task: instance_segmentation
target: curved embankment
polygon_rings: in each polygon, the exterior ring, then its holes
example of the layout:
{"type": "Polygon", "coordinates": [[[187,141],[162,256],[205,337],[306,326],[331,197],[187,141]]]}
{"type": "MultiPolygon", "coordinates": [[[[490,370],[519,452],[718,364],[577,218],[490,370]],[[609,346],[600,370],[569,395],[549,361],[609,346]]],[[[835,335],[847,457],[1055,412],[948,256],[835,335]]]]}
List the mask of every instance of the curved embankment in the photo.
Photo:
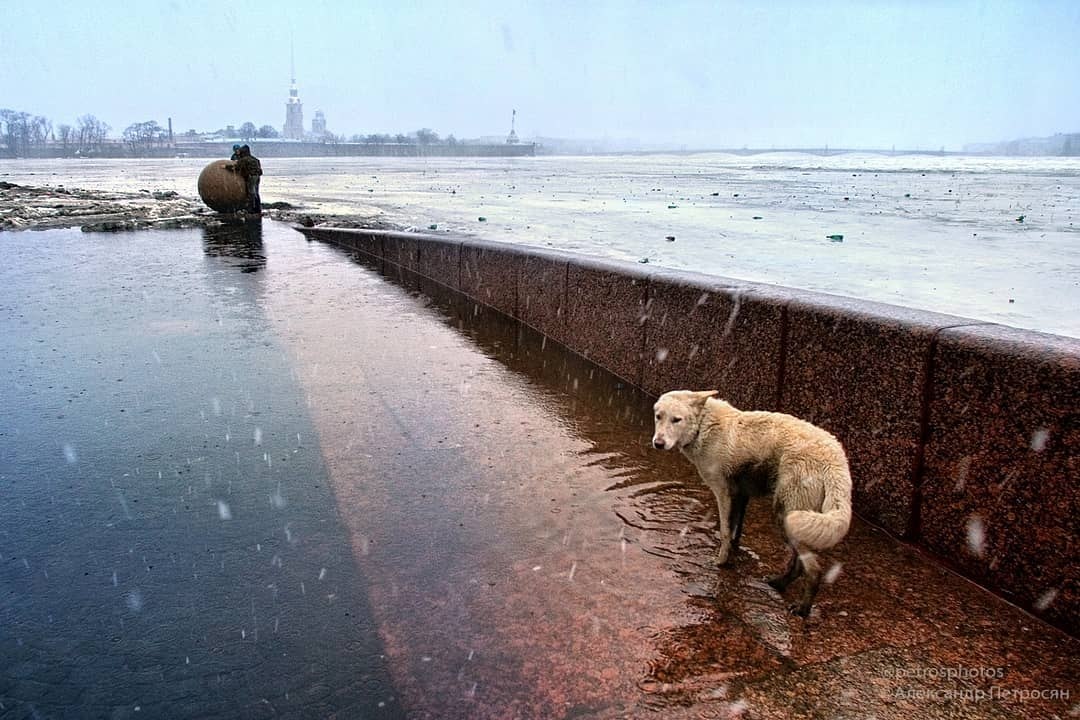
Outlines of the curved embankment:
{"type": "Polygon", "coordinates": [[[352,248],[440,283],[520,320],[654,396],[676,388],[717,389],[738,408],[780,410],[813,421],[838,435],[848,451],[855,483],[854,504],[859,516],[930,552],[961,573],[1073,635],[1080,635],[1077,547],[1080,500],[1080,340],[1022,330],[964,318],[798,290],[512,245],[383,231],[300,228],[308,237],[352,248]]]}

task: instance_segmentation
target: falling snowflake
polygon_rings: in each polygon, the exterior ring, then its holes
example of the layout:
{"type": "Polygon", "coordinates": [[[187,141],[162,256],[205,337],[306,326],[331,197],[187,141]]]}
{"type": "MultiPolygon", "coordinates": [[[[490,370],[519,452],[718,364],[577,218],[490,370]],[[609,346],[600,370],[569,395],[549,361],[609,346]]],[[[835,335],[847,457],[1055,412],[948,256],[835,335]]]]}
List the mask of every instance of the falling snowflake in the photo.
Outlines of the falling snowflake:
{"type": "Polygon", "coordinates": [[[1049,436],[1049,431],[1045,428],[1038,428],[1032,435],[1030,443],[1031,449],[1036,452],[1041,452],[1045,449],[1049,436]]]}
{"type": "Polygon", "coordinates": [[[125,600],[126,604],[130,610],[137,612],[141,611],[143,604],[143,599],[141,593],[138,589],[135,589],[126,595],[125,600]]]}
{"type": "Polygon", "coordinates": [[[1050,589],[1044,593],[1035,601],[1034,606],[1035,609],[1041,612],[1046,610],[1054,601],[1058,594],[1058,589],[1050,589]]]}
{"type": "Polygon", "coordinates": [[[825,584],[833,584],[841,574],[842,564],[838,562],[832,565],[826,572],[823,577],[825,584]]]}
{"type": "Polygon", "coordinates": [[[983,521],[978,515],[969,518],[966,529],[967,533],[967,541],[969,550],[975,555],[979,557],[983,556],[985,552],[985,529],[983,521]]]}

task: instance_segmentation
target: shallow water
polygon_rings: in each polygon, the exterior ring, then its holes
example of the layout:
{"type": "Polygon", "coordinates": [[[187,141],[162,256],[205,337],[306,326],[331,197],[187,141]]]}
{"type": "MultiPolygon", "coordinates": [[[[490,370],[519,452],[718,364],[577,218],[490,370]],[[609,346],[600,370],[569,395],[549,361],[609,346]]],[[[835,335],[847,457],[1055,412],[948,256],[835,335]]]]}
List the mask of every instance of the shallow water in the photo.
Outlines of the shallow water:
{"type": "MultiPolygon", "coordinates": [[[[284,200],[320,212],[365,215],[426,231],[464,233],[491,240],[542,246],[814,290],[914,307],[1080,338],[1080,180],[1080,159],[844,155],[827,157],[780,153],[745,157],[719,154],[484,159],[350,158],[275,159],[267,163],[262,192],[266,201],[284,200]],[[831,242],[828,235],[843,235],[843,242],[831,242]]],[[[202,159],[138,161],[0,161],[0,176],[12,182],[133,190],[170,189],[191,197],[202,159]]]]}
{"type": "MultiPolygon", "coordinates": [[[[784,600],[759,580],[783,560],[767,503],[751,504],[742,549],[729,569],[714,568],[713,502],[685,460],[651,450],[649,399],[542,336],[417,276],[312,242],[278,223],[266,222],[217,229],[101,235],[67,231],[0,234],[9,261],[0,267],[0,579],[0,715],[69,717],[626,717],[661,711],[664,717],[797,716],[807,707],[805,687],[822,688],[811,704],[830,717],[948,717],[970,707],[957,700],[930,705],[894,700],[898,668],[961,664],[1007,666],[1006,687],[1075,688],[1077,645],[860,523],[827,562],[833,579],[807,623],[788,614],[784,600]]],[[[1060,703],[994,705],[1000,718],[1066,710],[1060,703]]]]}
{"type": "Polygon", "coordinates": [[[391,718],[399,712],[360,575],[340,540],[342,530],[318,442],[287,359],[262,309],[267,265],[261,227],[257,224],[204,231],[94,236],[74,230],[2,236],[7,260],[0,272],[0,398],[0,545],[4,549],[0,573],[0,703],[20,717],[234,717],[274,713],[324,715],[331,710],[391,718]]]}

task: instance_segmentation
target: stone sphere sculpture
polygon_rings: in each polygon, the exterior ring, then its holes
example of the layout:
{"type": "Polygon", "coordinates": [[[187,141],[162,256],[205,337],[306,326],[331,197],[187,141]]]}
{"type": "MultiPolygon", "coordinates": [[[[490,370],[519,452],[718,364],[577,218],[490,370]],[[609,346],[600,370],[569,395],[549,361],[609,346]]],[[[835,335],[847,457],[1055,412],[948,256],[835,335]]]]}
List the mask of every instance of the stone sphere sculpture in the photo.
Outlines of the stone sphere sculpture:
{"type": "Polygon", "coordinates": [[[217,212],[226,213],[236,212],[244,209],[247,203],[245,182],[239,174],[225,169],[230,162],[226,160],[215,160],[206,166],[200,173],[197,185],[199,195],[206,205],[217,212]]]}

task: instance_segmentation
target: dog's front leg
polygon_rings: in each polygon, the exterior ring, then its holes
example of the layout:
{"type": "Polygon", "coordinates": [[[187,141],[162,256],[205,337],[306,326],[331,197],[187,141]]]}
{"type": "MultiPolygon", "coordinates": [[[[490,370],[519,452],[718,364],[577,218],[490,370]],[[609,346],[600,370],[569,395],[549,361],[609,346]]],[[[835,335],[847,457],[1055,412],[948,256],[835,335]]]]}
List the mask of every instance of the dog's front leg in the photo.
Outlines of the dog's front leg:
{"type": "Polygon", "coordinates": [[[728,487],[724,484],[716,484],[709,482],[709,486],[717,500],[718,514],[718,525],[720,545],[717,555],[717,563],[723,565],[728,562],[732,546],[731,521],[732,498],[728,487]]]}
{"type": "Polygon", "coordinates": [[[730,527],[733,539],[732,546],[735,552],[739,550],[744,520],[747,507],[749,500],[749,495],[741,491],[736,491],[732,500],[730,527]]]}

